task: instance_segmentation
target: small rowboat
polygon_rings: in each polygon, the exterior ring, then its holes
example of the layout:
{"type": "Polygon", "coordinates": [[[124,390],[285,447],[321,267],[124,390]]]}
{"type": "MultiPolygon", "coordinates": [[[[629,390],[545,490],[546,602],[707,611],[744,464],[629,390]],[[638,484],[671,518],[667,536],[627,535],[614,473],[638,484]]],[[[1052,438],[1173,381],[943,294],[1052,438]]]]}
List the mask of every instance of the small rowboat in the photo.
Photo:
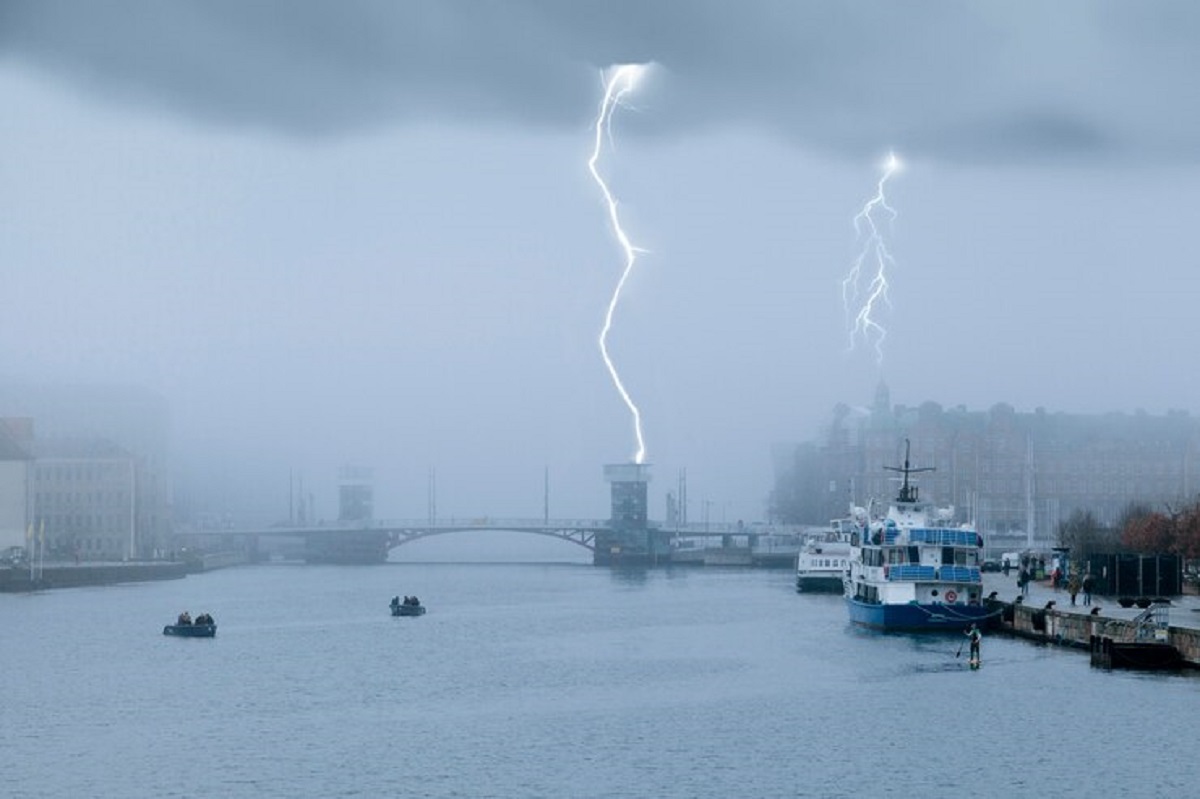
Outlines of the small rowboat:
{"type": "Polygon", "coordinates": [[[175,624],[173,625],[166,625],[163,629],[163,634],[169,636],[194,637],[206,637],[210,638],[215,637],[217,628],[216,624],[189,624],[183,625],[175,624]]]}

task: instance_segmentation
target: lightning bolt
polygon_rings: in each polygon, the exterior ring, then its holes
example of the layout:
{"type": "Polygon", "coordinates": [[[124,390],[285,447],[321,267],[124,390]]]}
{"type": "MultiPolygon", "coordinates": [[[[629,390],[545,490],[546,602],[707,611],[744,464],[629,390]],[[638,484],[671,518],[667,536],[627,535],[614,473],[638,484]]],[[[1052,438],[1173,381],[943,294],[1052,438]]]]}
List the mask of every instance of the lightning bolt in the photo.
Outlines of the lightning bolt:
{"type": "Polygon", "coordinates": [[[620,223],[617,202],[597,167],[606,133],[611,143],[611,121],[614,110],[623,104],[624,97],[633,89],[646,69],[645,65],[619,65],[611,69],[595,126],[594,148],[588,162],[589,171],[600,188],[607,206],[610,223],[624,255],[624,268],[607,307],[603,326],[599,336],[599,348],[614,385],[632,415],[637,448],[632,460],[638,464],[644,463],[645,447],[640,412],[623,383],[608,351],[607,338],[612,326],[613,318],[622,290],[634,267],[639,249],[633,245],[620,223]]]}
{"type": "Polygon", "coordinates": [[[883,355],[882,345],[887,333],[874,315],[878,304],[883,303],[891,307],[888,291],[887,269],[895,264],[875,215],[878,211],[886,214],[888,225],[896,218],[897,212],[886,202],[885,185],[890,177],[901,168],[902,164],[894,153],[889,153],[874,195],[853,219],[857,242],[861,240],[864,244],[842,284],[842,295],[848,325],[850,329],[850,349],[853,350],[860,336],[865,343],[873,342],[877,357],[877,363],[882,363],[883,355]],[[863,272],[869,265],[873,265],[874,273],[864,290],[860,285],[864,277],[863,272]],[[854,303],[858,303],[857,311],[851,310],[854,303]]]}

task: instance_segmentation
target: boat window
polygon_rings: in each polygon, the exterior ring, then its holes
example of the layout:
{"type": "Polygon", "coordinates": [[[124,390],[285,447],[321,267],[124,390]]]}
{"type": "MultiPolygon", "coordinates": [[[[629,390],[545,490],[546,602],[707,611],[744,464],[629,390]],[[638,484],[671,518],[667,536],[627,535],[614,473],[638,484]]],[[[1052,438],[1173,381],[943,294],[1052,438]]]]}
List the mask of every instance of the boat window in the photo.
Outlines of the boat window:
{"type": "Polygon", "coordinates": [[[919,547],[915,546],[910,546],[908,549],[908,562],[915,564],[919,564],[920,562],[919,547]]]}
{"type": "Polygon", "coordinates": [[[953,547],[942,547],[942,564],[947,565],[951,565],[955,563],[955,551],[953,547]]]}
{"type": "Polygon", "coordinates": [[[967,565],[968,561],[967,559],[968,551],[961,549],[955,550],[955,561],[956,565],[967,565]]]}

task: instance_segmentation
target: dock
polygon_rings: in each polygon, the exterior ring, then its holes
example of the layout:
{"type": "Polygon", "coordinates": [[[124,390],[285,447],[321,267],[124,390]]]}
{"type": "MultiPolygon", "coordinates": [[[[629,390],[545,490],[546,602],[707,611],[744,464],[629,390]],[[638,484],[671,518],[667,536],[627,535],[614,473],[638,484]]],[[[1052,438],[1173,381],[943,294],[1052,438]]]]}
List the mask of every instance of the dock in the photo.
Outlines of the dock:
{"type": "Polygon", "coordinates": [[[1118,646],[1139,643],[1168,644],[1178,650],[1182,668],[1200,668],[1200,597],[1188,595],[1167,597],[1170,605],[1143,607],[1121,607],[1117,597],[1093,595],[1091,605],[1084,605],[1081,593],[1073,607],[1066,589],[1055,591],[1046,583],[1031,584],[1029,594],[1019,602],[1014,580],[1006,580],[998,586],[998,575],[988,575],[984,592],[996,591],[996,597],[988,601],[997,611],[995,630],[1036,642],[1069,647],[1092,652],[1093,662],[1110,663],[1113,643],[1118,646]]]}

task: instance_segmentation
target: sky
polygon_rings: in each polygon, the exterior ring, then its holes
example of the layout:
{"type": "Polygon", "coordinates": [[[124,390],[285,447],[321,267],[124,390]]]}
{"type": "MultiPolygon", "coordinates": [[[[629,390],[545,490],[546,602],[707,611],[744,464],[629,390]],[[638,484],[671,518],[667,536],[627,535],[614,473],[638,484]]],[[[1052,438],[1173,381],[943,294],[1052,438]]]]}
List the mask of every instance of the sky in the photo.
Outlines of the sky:
{"type": "Polygon", "coordinates": [[[204,477],[209,495],[253,493],[284,516],[289,475],[303,475],[321,517],[333,516],[339,466],[373,468],[378,518],[425,518],[432,469],[439,516],[541,517],[548,474],[551,517],[606,517],[603,464],[628,462],[636,449],[631,419],[602,362],[596,341],[624,260],[587,164],[607,68],[624,62],[653,64],[615,116],[599,163],[639,255],[614,314],[608,349],[643,419],[655,519],[686,468],[691,519],[761,520],[772,483],[772,445],[816,438],[835,404],[867,405],[881,379],[896,403],[1077,412],[1197,410],[1194,189],[1200,176],[1200,99],[1192,86],[1200,8],[1189,2],[599,2],[69,2],[6,0],[0,8],[0,261],[0,380],[134,383],[160,392],[171,404],[179,488],[204,477]],[[875,192],[889,151],[905,165],[887,181],[890,305],[878,307],[883,355],[850,339],[841,284],[861,247],[852,219],[875,192]]]}

